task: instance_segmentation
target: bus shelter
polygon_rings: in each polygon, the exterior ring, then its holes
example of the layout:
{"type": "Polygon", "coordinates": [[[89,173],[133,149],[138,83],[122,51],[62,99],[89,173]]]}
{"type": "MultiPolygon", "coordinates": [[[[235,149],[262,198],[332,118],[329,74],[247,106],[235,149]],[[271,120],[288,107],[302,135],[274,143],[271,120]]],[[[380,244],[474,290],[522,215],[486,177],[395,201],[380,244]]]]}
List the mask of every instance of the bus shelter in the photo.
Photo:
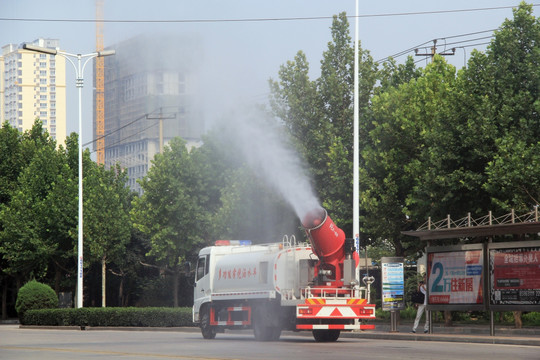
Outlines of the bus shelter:
{"type": "Polygon", "coordinates": [[[479,219],[472,219],[470,214],[465,218],[454,221],[449,217],[433,224],[430,219],[416,231],[406,231],[401,233],[421,239],[426,242],[427,266],[427,309],[431,317],[431,311],[490,311],[490,334],[494,337],[494,311],[540,311],[540,224],[537,205],[532,212],[519,216],[512,212],[500,218],[494,218],[491,213],[479,219]],[[455,245],[443,245],[453,238],[455,245]]]}

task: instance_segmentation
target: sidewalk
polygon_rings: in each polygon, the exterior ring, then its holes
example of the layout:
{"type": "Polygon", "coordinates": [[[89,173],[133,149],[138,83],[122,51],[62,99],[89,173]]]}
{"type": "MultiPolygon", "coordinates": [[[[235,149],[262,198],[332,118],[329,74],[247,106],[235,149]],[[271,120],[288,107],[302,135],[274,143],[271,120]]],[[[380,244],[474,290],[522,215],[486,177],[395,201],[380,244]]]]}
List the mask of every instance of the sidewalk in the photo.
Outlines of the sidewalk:
{"type": "Polygon", "coordinates": [[[417,333],[412,333],[412,324],[405,323],[397,327],[398,332],[390,332],[391,328],[390,324],[376,324],[375,330],[349,333],[342,333],[342,337],[351,337],[367,339],[384,339],[418,341],[431,341],[454,342],[504,344],[535,346],[540,346],[540,328],[526,328],[518,329],[506,326],[495,326],[495,332],[494,336],[490,336],[490,329],[489,324],[481,325],[458,324],[451,327],[446,327],[442,324],[434,324],[432,333],[423,334],[423,323],[417,329],[417,333]]]}

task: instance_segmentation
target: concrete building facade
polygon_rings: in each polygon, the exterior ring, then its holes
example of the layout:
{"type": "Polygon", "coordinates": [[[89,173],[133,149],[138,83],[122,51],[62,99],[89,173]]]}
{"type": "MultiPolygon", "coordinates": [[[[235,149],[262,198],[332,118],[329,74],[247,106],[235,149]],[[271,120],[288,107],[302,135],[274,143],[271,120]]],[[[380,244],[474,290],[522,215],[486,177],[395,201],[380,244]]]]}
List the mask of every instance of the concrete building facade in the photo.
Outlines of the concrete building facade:
{"type": "MultiPolygon", "coordinates": [[[[173,35],[142,35],[109,47],[117,52],[115,56],[105,57],[105,166],[109,167],[118,164],[128,172],[130,188],[140,193],[141,189],[137,181],[146,175],[155,155],[160,152],[160,143],[165,146],[172,138],[180,136],[191,146],[198,144],[204,128],[204,122],[198,94],[198,75],[201,52],[200,44],[196,38],[173,35]]],[[[96,120],[94,116],[94,138],[96,138],[96,120]]]]}
{"type": "MultiPolygon", "coordinates": [[[[3,46],[0,58],[0,119],[3,124],[7,120],[10,125],[22,132],[31,129],[36,119],[39,118],[50,135],[59,144],[64,144],[66,137],[67,126],[66,111],[66,61],[63,57],[33,52],[22,49],[22,45],[7,44],[3,46]]],[[[59,40],[40,38],[30,43],[34,45],[48,48],[59,49],[59,40]]]]}

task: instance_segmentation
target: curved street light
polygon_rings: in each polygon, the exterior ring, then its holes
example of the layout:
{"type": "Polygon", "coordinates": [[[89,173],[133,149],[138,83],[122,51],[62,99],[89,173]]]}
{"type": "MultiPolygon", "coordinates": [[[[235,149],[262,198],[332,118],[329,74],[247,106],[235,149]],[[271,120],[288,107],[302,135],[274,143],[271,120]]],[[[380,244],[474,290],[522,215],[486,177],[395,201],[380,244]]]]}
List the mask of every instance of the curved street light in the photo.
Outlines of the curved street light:
{"type": "Polygon", "coordinates": [[[74,67],[76,75],[76,87],[78,88],[79,134],[79,167],[78,172],[79,176],[78,193],[79,204],[78,213],[78,258],[77,281],[77,308],[83,308],[83,186],[82,149],[82,89],[84,82],[83,75],[85,67],[92,58],[108,56],[115,54],[115,50],[108,50],[85,54],[73,54],[54,49],[46,48],[30,44],[23,44],[23,49],[27,50],[56,56],[59,55],[67,59],[74,67]],[[81,66],[82,58],[87,58],[83,65],[81,66]],[[75,63],[71,58],[77,58],[77,66],[75,63]]]}

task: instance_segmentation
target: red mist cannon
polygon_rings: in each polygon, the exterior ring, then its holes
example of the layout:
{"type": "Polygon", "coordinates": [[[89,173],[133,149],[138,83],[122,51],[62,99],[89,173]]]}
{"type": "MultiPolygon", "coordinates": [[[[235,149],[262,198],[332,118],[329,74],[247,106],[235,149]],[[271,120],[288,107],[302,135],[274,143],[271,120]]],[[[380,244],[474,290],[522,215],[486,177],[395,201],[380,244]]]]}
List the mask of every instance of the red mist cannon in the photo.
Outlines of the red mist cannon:
{"type": "Polygon", "coordinates": [[[343,230],[338,227],[327,214],[326,210],[322,208],[318,208],[309,212],[303,219],[302,224],[309,238],[314,253],[318,256],[319,260],[315,267],[316,285],[320,287],[326,287],[339,288],[345,286],[352,286],[357,285],[355,278],[355,269],[358,262],[358,255],[355,250],[352,239],[346,239],[343,230]]]}

